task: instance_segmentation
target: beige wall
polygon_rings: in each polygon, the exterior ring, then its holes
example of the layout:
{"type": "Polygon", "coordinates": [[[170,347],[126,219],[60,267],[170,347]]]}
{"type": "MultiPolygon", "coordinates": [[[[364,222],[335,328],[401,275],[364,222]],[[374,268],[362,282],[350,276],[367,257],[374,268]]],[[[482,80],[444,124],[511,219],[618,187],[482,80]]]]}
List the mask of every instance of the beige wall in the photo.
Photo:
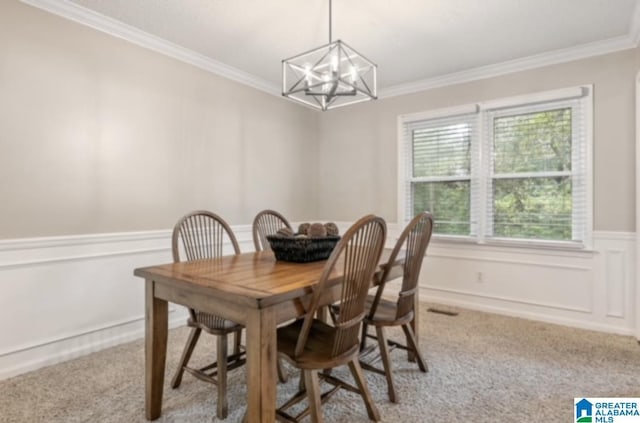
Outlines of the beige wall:
{"type": "Polygon", "coordinates": [[[185,212],[200,207],[217,211],[232,224],[247,224],[261,208],[276,208],[295,221],[315,216],[317,113],[228,80],[13,0],[0,2],[0,233],[0,239],[90,233],[167,229],[185,212]]]}
{"type": "Polygon", "coordinates": [[[635,195],[634,82],[637,69],[637,48],[598,57],[467,83],[439,88],[408,95],[393,97],[324,113],[320,126],[320,158],[319,215],[338,220],[351,220],[366,212],[376,212],[391,221],[396,221],[397,205],[397,115],[460,105],[497,98],[594,83],[594,226],[596,230],[613,231],[635,231],[635,195]]]}
{"type": "Polygon", "coordinates": [[[396,221],[397,197],[397,115],[582,84],[595,85],[594,164],[594,217],[596,230],[627,231],[635,230],[634,109],[634,76],[640,68],[640,48],[593,58],[361,104],[321,114],[236,83],[12,0],[0,3],[0,239],[169,228],[182,213],[199,207],[217,211],[233,224],[247,224],[258,210],[268,207],[277,208],[293,220],[314,219],[352,220],[365,213],[376,212],[390,221],[396,221]]]}

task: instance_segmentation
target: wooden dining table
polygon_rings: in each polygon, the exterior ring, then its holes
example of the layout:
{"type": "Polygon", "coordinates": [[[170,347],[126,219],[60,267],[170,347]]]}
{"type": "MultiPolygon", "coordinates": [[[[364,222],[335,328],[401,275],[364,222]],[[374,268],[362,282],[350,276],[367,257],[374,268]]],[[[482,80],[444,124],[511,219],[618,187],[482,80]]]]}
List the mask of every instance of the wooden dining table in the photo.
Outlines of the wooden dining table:
{"type": "MultiPolygon", "coordinates": [[[[168,332],[168,301],[202,311],[215,314],[246,326],[246,353],[247,411],[245,419],[250,423],[271,423],[275,421],[277,366],[276,329],[278,325],[294,318],[304,315],[308,299],[324,268],[325,261],[297,263],[276,260],[272,252],[265,251],[232,255],[211,259],[166,264],[135,269],[134,274],[145,279],[145,407],[147,420],[155,420],[161,416],[168,332]]],[[[323,304],[329,304],[338,298],[341,279],[341,265],[336,265],[322,298],[323,304]]],[[[401,259],[388,265],[390,250],[384,250],[374,281],[378,279],[384,266],[393,265],[392,273],[402,273],[401,259]]]]}

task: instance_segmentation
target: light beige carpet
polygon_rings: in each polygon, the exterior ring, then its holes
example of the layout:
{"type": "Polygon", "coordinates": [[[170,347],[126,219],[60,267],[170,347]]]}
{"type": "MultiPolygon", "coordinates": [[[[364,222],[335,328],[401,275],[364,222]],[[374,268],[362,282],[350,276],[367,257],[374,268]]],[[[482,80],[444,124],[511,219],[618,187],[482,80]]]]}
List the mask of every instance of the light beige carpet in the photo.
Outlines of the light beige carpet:
{"type": "MultiPolygon", "coordinates": [[[[640,345],[631,337],[616,336],[465,310],[455,317],[427,312],[428,304],[422,304],[420,343],[430,369],[429,373],[420,373],[415,365],[406,361],[406,354],[398,350],[392,353],[400,404],[388,402],[384,377],[367,372],[366,376],[384,422],[510,422],[525,421],[568,422],[573,420],[573,397],[619,396],[640,398],[640,345]]],[[[0,382],[0,422],[144,422],[144,374],[143,341],[141,340],[0,382]]],[[[215,387],[195,379],[187,374],[177,391],[165,386],[162,422],[215,422],[215,387]]],[[[339,392],[323,409],[327,422],[369,422],[360,398],[348,392],[339,392]]],[[[230,414],[226,422],[238,422],[243,415],[245,405],[244,368],[230,373],[229,392],[230,414]]],[[[186,327],[170,331],[166,383],[169,383],[188,333],[186,327]]],[[[214,356],[213,337],[204,335],[194,357],[203,363],[206,354],[214,356]]],[[[280,403],[297,388],[297,377],[292,377],[288,383],[277,387],[280,403]]]]}

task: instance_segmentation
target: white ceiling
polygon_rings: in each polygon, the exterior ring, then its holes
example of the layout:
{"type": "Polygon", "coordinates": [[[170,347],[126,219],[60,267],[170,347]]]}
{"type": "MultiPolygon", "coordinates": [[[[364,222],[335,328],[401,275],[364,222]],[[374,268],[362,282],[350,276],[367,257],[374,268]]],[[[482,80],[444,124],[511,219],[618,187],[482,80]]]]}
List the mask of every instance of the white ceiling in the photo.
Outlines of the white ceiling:
{"type": "MultiPolygon", "coordinates": [[[[497,65],[555,57],[555,61],[636,46],[640,35],[640,0],[333,0],[333,39],[341,39],[378,65],[378,88],[390,92],[410,85],[497,65]]],[[[327,0],[22,0],[27,3],[52,10],[51,4],[58,3],[58,14],[89,17],[97,28],[100,15],[108,17],[109,28],[124,23],[118,35],[125,37],[135,29],[152,35],[156,42],[166,41],[198,54],[199,60],[208,60],[229,72],[244,75],[236,79],[252,79],[254,84],[277,92],[281,83],[281,60],[329,42],[327,0]]]]}

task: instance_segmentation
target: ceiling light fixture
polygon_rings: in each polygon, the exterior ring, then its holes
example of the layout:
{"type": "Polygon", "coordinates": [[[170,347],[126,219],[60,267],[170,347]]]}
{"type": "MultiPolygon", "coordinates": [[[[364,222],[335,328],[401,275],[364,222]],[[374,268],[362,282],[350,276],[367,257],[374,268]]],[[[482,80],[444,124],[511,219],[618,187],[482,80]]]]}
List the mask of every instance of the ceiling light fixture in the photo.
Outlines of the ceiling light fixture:
{"type": "Polygon", "coordinates": [[[324,111],[335,108],[377,98],[377,65],[360,54],[340,40],[332,41],[332,0],[329,0],[329,44],[314,49],[282,61],[282,95],[324,111]]]}

